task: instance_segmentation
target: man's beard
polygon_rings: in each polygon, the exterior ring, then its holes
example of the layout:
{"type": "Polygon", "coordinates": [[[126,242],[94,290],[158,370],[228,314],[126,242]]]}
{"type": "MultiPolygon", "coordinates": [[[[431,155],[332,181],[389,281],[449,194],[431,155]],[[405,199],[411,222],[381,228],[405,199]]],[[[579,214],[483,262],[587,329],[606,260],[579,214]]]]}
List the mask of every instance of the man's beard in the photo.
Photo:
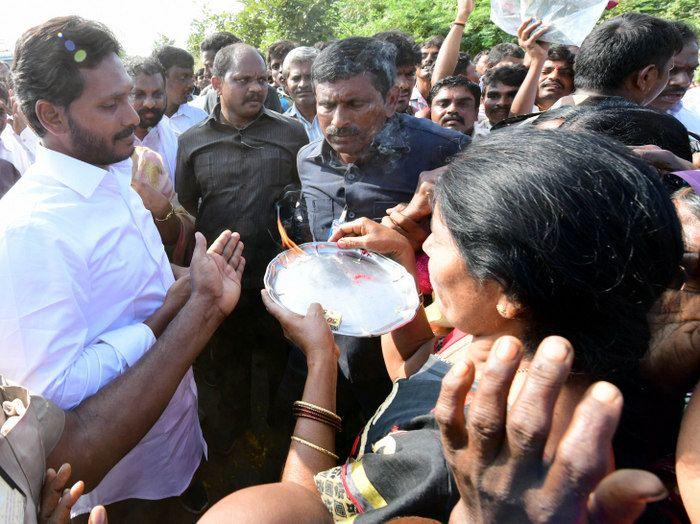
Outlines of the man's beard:
{"type": "Polygon", "coordinates": [[[117,154],[114,147],[117,141],[121,139],[127,138],[134,133],[134,127],[125,128],[121,131],[112,137],[111,143],[83,128],[74,120],[69,116],[68,121],[72,144],[73,144],[75,158],[90,164],[100,166],[104,166],[120,162],[130,157],[133,152],[133,147],[127,155],[121,154],[117,154]]]}
{"type": "Polygon", "coordinates": [[[143,129],[148,129],[156,126],[161,120],[164,114],[164,110],[157,108],[142,108],[137,112],[140,118],[139,127],[143,129]],[[155,116],[146,118],[143,116],[148,113],[152,113],[155,116]]]}

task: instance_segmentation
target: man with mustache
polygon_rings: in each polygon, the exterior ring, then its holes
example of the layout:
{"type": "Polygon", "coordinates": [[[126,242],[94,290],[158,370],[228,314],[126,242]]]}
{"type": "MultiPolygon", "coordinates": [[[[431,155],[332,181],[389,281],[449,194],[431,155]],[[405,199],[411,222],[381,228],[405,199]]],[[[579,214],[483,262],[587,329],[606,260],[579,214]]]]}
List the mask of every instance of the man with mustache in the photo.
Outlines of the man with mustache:
{"type": "Polygon", "coordinates": [[[527,68],[522,65],[506,65],[490,69],[483,78],[482,102],[486,118],[475,125],[475,136],[484,136],[490,133],[491,127],[509,117],[514,99],[527,74],[527,68]]]}
{"type": "Polygon", "coordinates": [[[165,114],[169,119],[170,126],[176,134],[180,134],[194,125],[199,123],[206,118],[207,114],[202,110],[193,106],[188,103],[192,94],[195,82],[194,67],[194,59],[190,53],[185,50],[172,46],[164,46],[154,53],[154,57],[159,61],[164,70],[166,79],[165,84],[167,102],[165,114]]]}
{"type": "MultiPolygon", "coordinates": [[[[303,195],[308,212],[310,227],[315,240],[324,241],[329,238],[333,222],[345,219],[349,221],[362,217],[380,220],[389,208],[410,200],[416,190],[420,173],[441,167],[471,140],[466,135],[442,128],[431,121],[396,112],[398,89],[395,84],[396,68],[396,47],[373,38],[354,37],[336,42],[324,49],[315,60],[312,68],[317,104],[317,116],[326,140],[313,142],[299,152],[298,163],[303,195]]],[[[340,368],[345,390],[353,393],[340,395],[343,410],[359,410],[368,417],[383,399],[391,385],[383,365],[378,339],[363,339],[338,336],[337,340],[341,349],[340,368]]]]}
{"type": "Polygon", "coordinates": [[[452,76],[444,79],[435,84],[431,90],[428,99],[430,106],[430,119],[442,127],[450,129],[472,136],[474,129],[474,125],[477,119],[481,97],[481,91],[478,85],[461,76],[452,76]]]}
{"type": "Polygon", "coordinates": [[[311,68],[314,60],[319,52],[316,48],[309,47],[297,47],[288,53],[281,67],[281,79],[287,93],[294,103],[284,114],[293,118],[303,125],[311,142],[322,139],[323,135],[316,114],[316,99],[311,78],[311,68]]]}
{"type": "Polygon", "coordinates": [[[243,279],[241,300],[235,314],[224,322],[214,338],[209,351],[197,360],[202,399],[211,395],[212,402],[202,402],[207,415],[207,434],[217,452],[228,453],[233,449],[235,438],[251,426],[251,377],[253,358],[263,362],[271,399],[284,371],[287,349],[279,329],[265,311],[260,294],[266,265],[280,250],[276,228],[276,202],[286,186],[299,183],[297,171],[297,152],[309,141],[302,124],[263,106],[268,90],[268,72],[265,62],[256,49],[240,42],[223,48],[217,52],[212,68],[212,86],[219,99],[209,118],[180,135],[176,176],[176,191],[182,206],[196,218],[196,228],[208,239],[215,239],[223,230],[237,230],[246,246],[246,274],[243,279]]]}
{"type": "Polygon", "coordinates": [[[422,57],[420,50],[414,40],[406,34],[399,31],[388,31],[374,35],[376,39],[390,43],[396,47],[396,86],[398,89],[398,96],[396,108],[396,113],[403,113],[414,114],[410,106],[411,97],[416,84],[416,74],[417,66],[421,63],[422,57]]]}
{"type": "Polygon", "coordinates": [[[574,89],[574,63],[575,57],[566,46],[558,45],[550,47],[549,43],[537,40],[549,29],[542,26],[542,21],[530,19],[524,22],[518,30],[519,44],[524,48],[529,59],[529,67],[527,75],[519,90],[511,107],[511,115],[520,115],[549,110],[560,98],[571,94],[574,89]]]}
{"type": "Polygon", "coordinates": [[[160,154],[169,176],[173,181],[175,172],[177,153],[177,136],[169,124],[169,119],[165,115],[166,104],[165,73],[160,63],[155,58],[136,58],[129,66],[128,70],[133,82],[131,97],[132,106],[139,116],[139,122],[135,129],[135,144],[146,147],[160,154]]]}
{"type": "Polygon", "coordinates": [[[431,88],[433,70],[441,47],[445,39],[441,36],[433,36],[420,47],[421,61],[419,65],[416,69],[416,85],[413,90],[410,101],[410,106],[415,114],[428,108],[427,98],[431,88]]]}
{"type": "MultiPolygon", "coordinates": [[[[129,499],[157,500],[179,495],[188,487],[206,449],[198,419],[196,389],[188,356],[151,350],[187,300],[192,287],[186,270],[170,266],[152,217],[131,185],[135,130],[140,121],[130,102],[133,84],[120,59],[121,47],[112,34],[101,24],[72,16],[52,19],[27,31],[17,42],[13,66],[14,89],[29,124],[41,138],[34,164],[0,201],[0,270],[4,287],[0,297],[0,375],[46,397],[64,410],[71,410],[105,388],[117,388],[127,370],[142,363],[140,373],[148,373],[155,392],[140,390],[139,396],[164,395],[171,398],[159,407],[157,422],[136,446],[110,469],[102,481],[73,508],[79,515],[94,506],[129,499]]],[[[135,419],[144,415],[140,406],[121,404],[135,419]]],[[[106,424],[106,431],[124,435],[131,428],[106,424]]],[[[103,460],[87,445],[81,452],[95,461],[103,460]]]]}
{"type": "Polygon", "coordinates": [[[649,106],[653,108],[671,114],[684,124],[689,131],[700,135],[700,112],[687,107],[683,99],[692,84],[698,65],[698,36],[690,26],[682,22],[673,22],[683,42],[683,47],[680,52],[675,55],[673,67],[670,72],[667,86],[649,106]]]}

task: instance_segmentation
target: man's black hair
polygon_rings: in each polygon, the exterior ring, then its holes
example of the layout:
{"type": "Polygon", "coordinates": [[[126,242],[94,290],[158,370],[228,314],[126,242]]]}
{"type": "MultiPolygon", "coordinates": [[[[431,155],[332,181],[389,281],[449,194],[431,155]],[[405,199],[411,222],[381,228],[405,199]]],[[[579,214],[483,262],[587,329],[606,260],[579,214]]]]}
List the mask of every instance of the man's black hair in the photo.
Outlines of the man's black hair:
{"type": "Polygon", "coordinates": [[[139,75],[151,76],[156,75],[161,75],[165,83],[165,70],[161,63],[155,57],[135,57],[128,60],[125,64],[129,75],[133,78],[135,78],[139,75]]]}
{"type": "Polygon", "coordinates": [[[200,45],[200,51],[205,52],[210,51],[217,52],[224,47],[233,44],[241,42],[241,39],[229,32],[224,31],[215,33],[204,39],[204,40],[200,45]]]}
{"type": "Polygon", "coordinates": [[[427,101],[430,106],[433,100],[437,95],[441,89],[446,88],[459,87],[463,87],[469,91],[473,95],[475,102],[475,108],[478,113],[481,96],[481,90],[479,86],[462,76],[456,75],[454,76],[447,77],[433,85],[429,93],[427,101]]]}
{"type": "Polygon", "coordinates": [[[312,68],[312,78],[315,84],[326,83],[332,83],[369,73],[373,87],[385,98],[390,90],[395,84],[396,72],[395,58],[396,50],[395,46],[372,38],[360,37],[351,37],[332,44],[323,50],[314,61],[312,68]]]}
{"type": "Polygon", "coordinates": [[[698,35],[697,31],[694,27],[687,23],[683,21],[673,21],[672,24],[676,29],[681,38],[684,46],[693,42],[698,43],[698,35]]]}
{"type": "MultiPolygon", "coordinates": [[[[0,101],[2,101],[6,103],[6,104],[9,103],[9,87],[6,82],[2,79],[0,79],[0,101]]],[[[10,109],[8,106],[8,110],[10,109]]]]}
{"type": "Polygon", "coordinates": [[[400,31],[395,30],[393,31],[388,31],[375,34],[373,38],[381,41],[390,43],[396,47],[396,67],[399,68],[412,66],[414,67],[421,63],[421,57],[420,48],[410,36],[400,31]]]}
{"type": "Polygon", "coordinates": [[[515,65],[511,65],[499,66],[488,70],[482,79],[484,87],[484,91],[488,87],[500,82],[506,85],[519,87],[524,81],[528,70],[524,65],[519,64],[515,65]]]}
{"type": "Polygon", "coordinates": [[[597,27],[587,36],[581,46],[575,62],[575,85],[577,89],[602,92],[619,90],[630,75],[641,70],[650,65],[654,65],[660,70],[666,67],[675,54],[683,48],[683,42],[677,30],[671,22],[642,13],[626,13],[608,21],[597,27]]]}
{"type": "Polygon", "coordinates": [[[289,40],[280,40],[271,44],[268,49],[267,54],[267,63],[270,64],[274,58],[283,61],[287,54],[292,50],[297,47],[299,47],[299,43],[289,40]]]}
{"type": "Polygon", "coordinates": [[[471,63],[471,59],[469,54],[464,52],[460,52],[458,56],[458,60],[455,68],[454,75],[466,75],[469,67],[471,63]]]}
{"type": "Polygon", "coordinates": [[[548,53],[547,59],[551,61],[562,61],[567,62],[570,66],[574,66],[576,56],[567,46],[561,45],[554,45],[549,48],[548,53]]]}
{"type": "Polygon", "coordinates": [[[436,47],[441,48],[445,40],[445,37],[440,35],[432,36],[420,45],[421,50],[423,48],[436,47]]]}
{"type": "Polygon", "coordinates": [[[513,43],[500,43],[491,48],[488,54],[490,66],[495,66],[506,58],[509,57],[524,59],[525,54],[522,48],[513,43]]]}
{"type": "Polygon", "coordinates": [[[36,103],[40,100],[46,100],[54,104],[65,108],[82,95],[84,87],[84,82],[81,70],[96,68],[105,58],[112,54],[119,54],[122,50],[119,43],[111,32],[102,24],[75,16],[54,18],[25,32],[17,42],[12,70],[14,91],[20,102],[21,108],[31,128],[40,136],[44,136],[46,131],[39,120],[35,111],[36,103]]]}
{"type": "Polygon", "coordinates": [[[190,53],[183,49],[167,45],[155,51],[153,55],[160,63],[166,72],[172,67],[174,66],[187,69],[193,69],[194,65],[194,59],[190,53]]]}

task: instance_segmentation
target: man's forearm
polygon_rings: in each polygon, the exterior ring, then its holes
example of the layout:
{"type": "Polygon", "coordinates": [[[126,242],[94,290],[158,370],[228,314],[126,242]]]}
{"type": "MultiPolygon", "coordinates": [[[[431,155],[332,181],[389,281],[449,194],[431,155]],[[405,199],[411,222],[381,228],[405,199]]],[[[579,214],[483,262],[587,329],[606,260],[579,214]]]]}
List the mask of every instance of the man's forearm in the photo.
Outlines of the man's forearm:
{"type": "Polygon", "coordinates": [[[537,59],[532,61],[525,79],[523,83],[520,87],[514,99],[511,109],[510,115],[513,116],[523,115],[531,113],[536,101],[537,93],[539,85],[539,78],[544,65],[544,59],[537,59]]]}
{"type": "Polygon", "coordinates": [[[445,40],[440,48],[435,64],[431,80],[432,86],[445,78],[454,74],[459,58],[459,51],[464,30],[463,26],[455,24],[451,28],[445,40]]]}
{"type": "Polygon", "coordinates": [[[186,372],[208,341],[222,320],[210,303],[193,296],[177,315],[151,349],[130,369],[77,407],[74,411],[66,413],[66,425],[60,441],[47,460],[49,466],[57,469],[62,464],[68,462],[72,467],[72,480],[84,480],[88,490],[94,488],[111,468],[138,443],[156,422],[170,401],[186,372]]]}

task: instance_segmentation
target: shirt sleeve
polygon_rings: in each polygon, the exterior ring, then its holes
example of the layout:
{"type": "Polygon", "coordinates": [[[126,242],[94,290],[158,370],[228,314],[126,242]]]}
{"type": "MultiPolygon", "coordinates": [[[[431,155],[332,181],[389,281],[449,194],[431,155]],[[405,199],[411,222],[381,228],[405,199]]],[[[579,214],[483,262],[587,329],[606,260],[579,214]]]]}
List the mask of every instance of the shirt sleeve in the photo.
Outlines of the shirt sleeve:
{"type": "Polygon", "coordinates": [[[180,202],[184,202],[197,201],[200,196],[200,189],[195,174],[191,159],[189,154],[187,145],[183,141],[181,136],[178,140],[177,160],[175,174],[175,187],[176,193],[180,202]]]}
{"type": "Polygon", "coordinates": [[[154,336],[148,327],[140,323],[123,327],[103,333],[93,340],[88,340],[88,329],[90,280],[87,264],[65,236],[58,233],[36,219],[32,224],[6,230],[0,234],[0,279],[3,283],[3,291],[0,295],[0,346],[1,350],[0,373],[9,379],[43,395],[63,409],[71,409],[103,387],[137,361],[154,342],[154,336]]]}

